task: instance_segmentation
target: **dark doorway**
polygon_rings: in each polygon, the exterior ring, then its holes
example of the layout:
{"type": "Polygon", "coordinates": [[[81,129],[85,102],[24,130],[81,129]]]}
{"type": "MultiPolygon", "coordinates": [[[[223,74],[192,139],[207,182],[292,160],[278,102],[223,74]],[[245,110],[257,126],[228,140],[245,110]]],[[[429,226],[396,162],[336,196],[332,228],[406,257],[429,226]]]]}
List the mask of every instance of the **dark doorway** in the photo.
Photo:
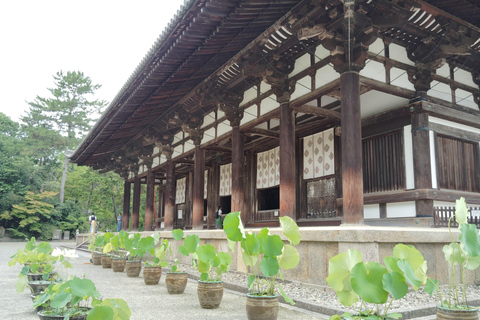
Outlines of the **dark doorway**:
{"type": "Polygon", "coordinates": [[[266,210],[270,210],[279,209],[279,187],[273,187],[275,188],[270,188],[266,189],[258,190],[258,209],[259,211],[266,210]]]}
{"type": "Polygon", "coordinates": [[[220,205],[222,206],[222,210],[223,214],[226,214],[231,212],[231,196],[226,196],[224,197],[220,197],[220,205]]]}

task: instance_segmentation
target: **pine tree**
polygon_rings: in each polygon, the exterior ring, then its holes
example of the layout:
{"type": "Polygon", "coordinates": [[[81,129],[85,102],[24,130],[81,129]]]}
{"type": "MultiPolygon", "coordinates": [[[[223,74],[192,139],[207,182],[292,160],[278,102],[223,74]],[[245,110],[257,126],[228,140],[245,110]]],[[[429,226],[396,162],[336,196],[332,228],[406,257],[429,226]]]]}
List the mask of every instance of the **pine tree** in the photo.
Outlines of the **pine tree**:
{"type": "Polygon", "coordinates": [[[46,98],[37,96],[33,102],[29,102],[30,110],[22,120],[26,125],[25,132],[29,135],[30,141],[38,142],[37,147],[38,155],[43,159],[40,163],[49,157],[57,159],[60,151],[66,152],[60,189],[60,204],[64,199],[64,189],[69,160],[68,155],[88,132],[105,105],[105,101],[93,99],[94,92],[102,86],[97,84],[93,84],[90,78],[78,71],[69,71],[65,73],[61,71],[54,76],[55,87],[48,89],[53,97],[46,98]]]}

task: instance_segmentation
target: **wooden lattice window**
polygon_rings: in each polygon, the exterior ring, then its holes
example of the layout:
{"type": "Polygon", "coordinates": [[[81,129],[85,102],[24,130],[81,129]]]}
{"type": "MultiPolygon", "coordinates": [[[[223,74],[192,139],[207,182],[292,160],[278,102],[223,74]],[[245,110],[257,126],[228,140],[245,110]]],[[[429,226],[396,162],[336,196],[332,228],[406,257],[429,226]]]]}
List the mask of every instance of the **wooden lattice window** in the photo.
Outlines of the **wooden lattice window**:
{"type": "Polygon", "coordinates": [[[437,172],[438,184],[440,188],[472,192],[479,192],[479,184],[476,180],[478,175],[479,165],[479,156],[478,143],[475,143],[440,135],[437,135],[436,141],[437,157],[437,172]]]}
{"type": "Polygon", "coordinates": [[[364,192],[367,193],[406,189],[405,187],[402,136],[401,131],[391,133],[362,140],[363,158],[363,178],[364,192]]]}

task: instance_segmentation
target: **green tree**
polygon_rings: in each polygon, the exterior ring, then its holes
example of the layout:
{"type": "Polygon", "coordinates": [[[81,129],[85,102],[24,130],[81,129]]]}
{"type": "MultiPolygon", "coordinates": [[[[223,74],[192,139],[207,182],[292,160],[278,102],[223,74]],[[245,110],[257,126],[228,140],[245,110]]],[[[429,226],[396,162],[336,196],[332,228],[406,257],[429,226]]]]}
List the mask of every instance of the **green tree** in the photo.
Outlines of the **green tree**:
{"type": "Polygon", "coordinates": [[[0,113],[0,214],[6,210],[11,210],[13,204],[22,202],[24,196],[29,188],[31,181],[33,169],[33,164],[21,154],[25,147],[20,137],[19,124],[13,121],[3,113],[0,113]]]}
{"type": "Polygon", "coordinates": [[[53,192],[45,192],[38,194],[28,191],[22,204],[14,205],[12,211],[4,211],[0,216],[0,220],[6,220],[7,230],[11,231],[14,237],[29,238],[33,236],[40,239],[48,237],[47,227],[53,227],[49,221],[54,208],[54,206],[41,200],[57,195],[53,192]]]}
{"type": "Polygon", "coordinates": [[[71,150],[75,149],[82,137],[87,134],[92,125],[95,121],[96,116],[100,115],[102,108],[106,105],[105,101],[93,99],[94,92],[102,86],[97,84],[93,84],[90,78],[78,71],[69,71],[65,73],[61,71],[54,76],[55,88],[49,88],[52,97],[46,98],[37,96],[33,102],[29,102],[30,110],[27,116],[21,120],[30,128],[31,137],[33,142],[37,138],[41,140],[47,137],[46,148],[42,149],[54,159],[60,150],[65,151],[66,156],[63,162],[63,171],[60,186],[60,203],[64,202],[64,190],[68,168],[68,154],[71,150]],[[60,140],[58,134],[62,137],[60,140]]]}

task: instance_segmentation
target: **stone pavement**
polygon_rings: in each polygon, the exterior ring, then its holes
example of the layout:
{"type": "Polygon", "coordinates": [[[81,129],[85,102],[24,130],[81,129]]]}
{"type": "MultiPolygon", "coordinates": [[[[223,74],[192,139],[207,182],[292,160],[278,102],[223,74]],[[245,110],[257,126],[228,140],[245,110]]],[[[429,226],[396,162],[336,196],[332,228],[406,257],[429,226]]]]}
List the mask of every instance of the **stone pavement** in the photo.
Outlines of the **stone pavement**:
{"type": "MultiPolygon", "coordinates": [[[[128,278],[125,273],[116,273],[111,270],[90,264],[90,254],[78,251],[79,256],[73,264],[73,269],[69,270],[69,274],[74,274],[80,277],[84,275],[95,283],[98,290],[104,298],[121,298],[127,301],[132,313],[131,320],[175,319],[179,320],[246,319],[244,295],[225,289],[222,303],[218,309],[202,309],[199,305],[196,291],[197,285],[195,281],[189,280],[185,293],[181,295],[169,295],[166,289],[163,274],[158,286],[145,286],[141,273],[139,278],[128,278]]],[[[0,292],[0,320],[34,320],[38,318],[33,308],[28,288],[21,294],[15,292],[15,284],[21,268],[19,265],[9,268],[7,262],[16,251],[24,246],[26,242],[0,242],[0,277],[2,285],[0,292]]],[[[329,317],[286,305],[281,305],[278,320],[296,319],[301,320],[326,319],[329,317]]],[[[62,246],[74,248],[75,244],[72,240],[65,242],[53,241],[51,247],[62,246]]]]}

